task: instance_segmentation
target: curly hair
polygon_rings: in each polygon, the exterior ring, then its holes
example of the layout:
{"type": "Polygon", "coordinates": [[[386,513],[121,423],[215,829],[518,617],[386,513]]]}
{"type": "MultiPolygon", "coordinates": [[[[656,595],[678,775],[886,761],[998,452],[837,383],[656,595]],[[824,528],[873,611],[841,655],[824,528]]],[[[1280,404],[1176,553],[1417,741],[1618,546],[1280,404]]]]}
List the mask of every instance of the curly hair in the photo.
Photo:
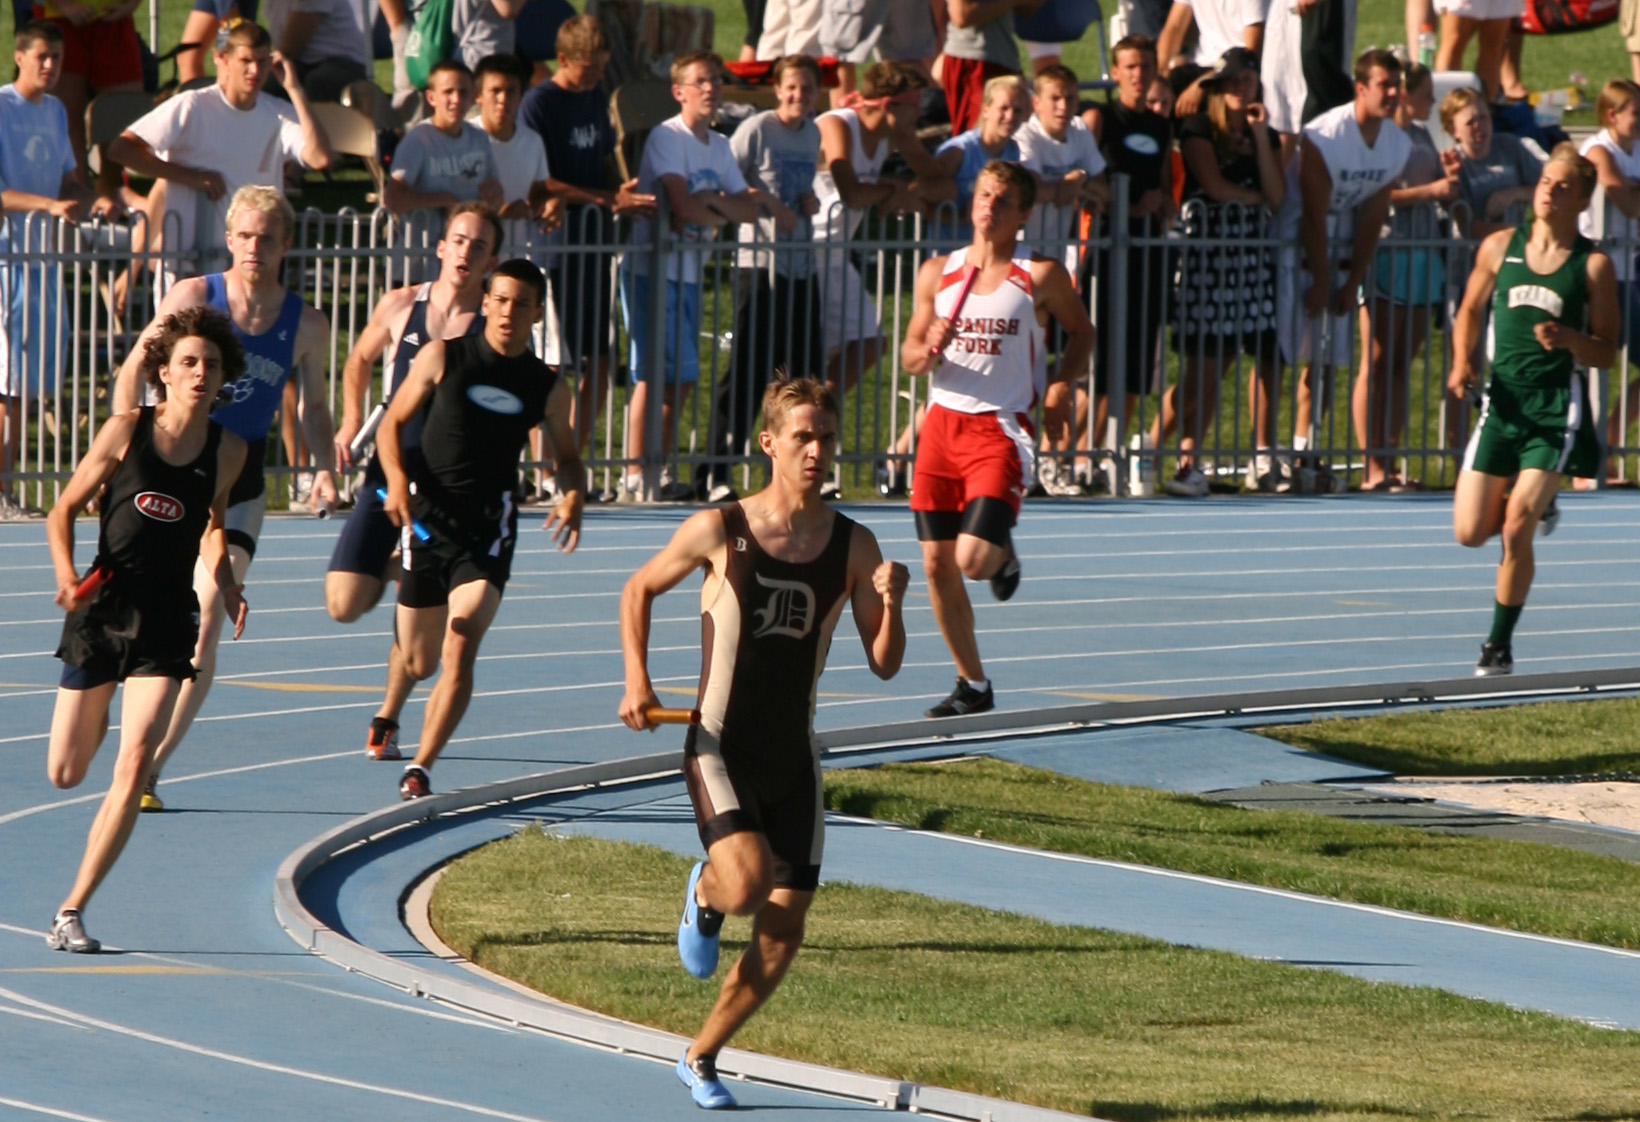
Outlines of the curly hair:
{"type": "Polygon", "coordinates": [[[139,370],[144,381],[155,388],[161,400],[165,398],[165,387],[160,378],[160,368],[168,364],[178,342],[185,338],[199,337],[215,345],[220,353],[224,385],[238,380],[245,372],[245,353],[229,317],[203,304],[181,310],[168,316],[162,321],[159,331],[145,343],[139,370]]]}

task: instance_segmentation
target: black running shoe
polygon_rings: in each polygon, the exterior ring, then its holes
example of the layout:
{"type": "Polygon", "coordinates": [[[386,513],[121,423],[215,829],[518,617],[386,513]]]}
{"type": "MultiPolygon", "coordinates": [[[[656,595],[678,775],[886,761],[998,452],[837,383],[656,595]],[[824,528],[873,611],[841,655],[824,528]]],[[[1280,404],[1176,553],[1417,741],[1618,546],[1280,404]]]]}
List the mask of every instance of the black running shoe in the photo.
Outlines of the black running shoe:
{"type": "Polygon", "coordinates": [[[1482,677],[1511,675],[1513,668],[1512,651],[1508,645],[1498,645],[1488,642],[1482,645],[1474,676],[1482,677]]]}
{"type": "Polygon", "coordinates": [[[399,789],[402,800],[408,801],[432,795],[430,777],[425,769],[414,763],[406,766],[400,781],[399,789]]]}
{"type": "Polygon", "coordinates": [[[1011,556],[989,581],[994,598],[999,601],[1007,601],[1015,594],[1021,579],[1021,566],[1017,556],[1011,556]]]}
{"type": "Polygon", "coordinates": [[[970,687],[962,676],[957,676],[955,688],[947,698],[937,705],[925,711],[925,718],[940,718],[986,712],[994,708],[994,696],[992,688],[989,683],[984,691],[979,691],[970,687]]]}

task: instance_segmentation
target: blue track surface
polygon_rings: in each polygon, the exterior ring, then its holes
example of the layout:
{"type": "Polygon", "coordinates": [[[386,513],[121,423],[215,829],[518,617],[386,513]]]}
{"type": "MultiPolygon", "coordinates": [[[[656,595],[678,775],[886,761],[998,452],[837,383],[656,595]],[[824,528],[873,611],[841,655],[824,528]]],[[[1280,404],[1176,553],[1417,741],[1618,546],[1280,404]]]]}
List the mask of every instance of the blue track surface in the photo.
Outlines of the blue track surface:
{"type": "MultiPolygon", "coordinates": [[[[382,609],[347,629],[324,616],[319,591],[336,524],[271,519],[248,588],[253,613],[245,640],[224,647],[218,685],[166,778],[167,814],[146,817],[87,915],[91,933],[128,952],[90,960],[49,953],[40,935],[71,879],[114,756],[112,737],[79,791],[50,788],[42,764],[58,665],[49,657],[59,629],[42,526],[0,525],[0,752],[8,765],[0,806],[0,1117],[265,1118],[278,1113],[353,1118],[659,1119],[697,1117],[670,1071],[441,1009],[348,975],[300,950],[274,921],[269,892],[278,862],[309,838],[394,799],[397,769],[364,761],[361,732],[377,702],[390,618],[382,609]]],[[[1450,543],[1449,504],[1437,498],[1032,505],[1019,531],[1026,581],[1007,606],[976,598],[982,648],[1003,709],[1093,700],[1464,675],[1489,621],[1495,550],[1465,551],[1450,543]]],[[[1639,1028],[1640,962],[1636,957],[1092,862],[1063,860],[866,825],[838,823],[828,848],[827,877],[906,886],[1046,916],[1463,992],[1639,1028]]],[[[526,533],[500,617],[482,649],[474,704],[434,775],[439,790],[663,749],[668,741],[626,733],[612,718],[622,682],[614,613],[621,581],[668,536],[681,511],[593,511],[577,555],[557,556],[543,534],[526,533]]],[[[1522,671],[1640,664],[1635,615],[1639,499],[1610,495],[1569,497],[1559,533],[1541,546],[1538,583],[1515,642],[1522,671]]],[[[542,815],[571,818],[569,826],[693,850],[693,831],[672,787],[503,815],[419,835],[324,875],[334,924],[387,952],[423,956],[396,919],[406,883],[445,855],[542,815]]],[[[1001,753],[1094,778],[1196,791],[1357,773],[1232,731],[1158,729],[1036,740],[1001,753]]],[[[907,720],[948,690],[952,670],[914,574],[905,671],[886,685],[871,677],[846,622],[821,689],[821,728],[907,720]]],[[[653,637],[656,681],[681,703],[698,676],[698,604],[685,588],[660,602],[653,637]]],[[[900,508],[863,508],[889,556],[917,566],[909,516],[900,508]]],[[[753,1086],[743,1099],[829,1115],[868,1108],[753,1086]]],[[[425,692],[417,692],[405,725],[412,740],[425,692]]]]}

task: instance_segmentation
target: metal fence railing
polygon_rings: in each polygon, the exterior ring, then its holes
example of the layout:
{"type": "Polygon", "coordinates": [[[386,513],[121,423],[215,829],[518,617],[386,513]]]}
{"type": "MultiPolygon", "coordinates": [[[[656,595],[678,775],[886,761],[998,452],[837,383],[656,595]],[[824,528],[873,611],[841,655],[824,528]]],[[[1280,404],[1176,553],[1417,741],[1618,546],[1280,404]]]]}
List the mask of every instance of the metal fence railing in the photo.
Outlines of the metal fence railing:
{"type": "MultiPolygon", "coordinates": [[[[1448,331],[1477,245],[1462,218],[1428,209],[1394,215],[1351,314],[1310,326],[1319,346],[1308,393],[1296,344],[1304,334],[1297,233],[1263,210],[1190,204],[1172,224],[1129,218],[1121,182],[1108,216],[1065,210],[1032,227],[1035,248],[1070,267],[1099,333],[1095,360],[1037,409],[1045,480],[1064,493],[1076,479],[1119,494],[1141,492],[1191,460],[1210,482],[1325,490],[1387,472],[1409,485],[1450,485],[1467,438],[1469,405],[1447,393],[1448,331]]],[[[663,213],[644,244],[598,208],[575,210],[557,233],[515,222],[505,256],[527,255],[546,268],[555,295],[536,348],[577,382],[576,424],[594,491],[612,498],[629,475],[647,497],[757,487],[761,477],[753,427],[762,384],[778,369],[824,376],[841,392],[842,428],[836,478],[847,495],[902,486],[910,470],[926,383],[904,375],[899,362],[918,267],[930,256],[968,241],[950,205],[934,215],[852,215],[830,226],[853,231],[842,241],[771,239],[761,226],[747,239],[674,230],[663,213]],[[649,345],[641,370],[629,362],[633,329],[649,345]]],[[[34,507],[48,508],[106,416],[114,373],[157,305],[166,275],[188,276],[215,265],[173,248],[174,230],[153,244],[141,219],[111,227],[14,214],[0,257],[1,310],[20,423],[0,472],[34,507]]],[[[388,289],[436,276],[437,215],[398,220],[384,212],[327,214],[301,213],[284,277],[329,318],[329,407],[339,416],[341,366],[379,299],[388,289]]],[[[1591,399],[1609,433],[1609,476],[1633,475],[1637,337],[1636,238],[1614,213],[1603,246],[1621,265],[1624,343],[1615,369],[1591,372],[1591,399]]],[[[268,470],[283,479],[307,460],[302,449],[271,440],[268,470]]]]}

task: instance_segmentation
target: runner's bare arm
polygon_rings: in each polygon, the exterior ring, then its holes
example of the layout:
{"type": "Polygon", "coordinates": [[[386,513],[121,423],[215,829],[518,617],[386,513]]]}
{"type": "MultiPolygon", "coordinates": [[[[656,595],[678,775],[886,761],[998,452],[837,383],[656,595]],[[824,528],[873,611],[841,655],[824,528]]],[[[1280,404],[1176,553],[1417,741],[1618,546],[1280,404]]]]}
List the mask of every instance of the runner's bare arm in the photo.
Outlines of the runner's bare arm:
{"type": "Polygon", "coordinates": [[[1448,389],[1456,396],[1462,396],[1474,382],[1473,362],[1477,353],[1485,309],[1492,297],[1499,269],[1513,230],[1502,230],[1488,236],[1477,252],[1476,261],[1469,278],[1464,297],[1453,323],[1453,365],[1448,380],[1448,389]]]}
{"type": "Polygon", "coordinates": [[[74,539],[73,532],[75,519],[110,479],[128,450],[137,423],[137,414],[132,410],[111,417],[101,428],[47,517],[47,536],[57,590],[55,602],[67,611],[73,611],[79,604],[73,593],[79,579],[73,564],[74,539]]]}
{"type": "Polygon", "coordinates": [[[185,308],[205,303],[206,283],[203,277],[185,279],[174,285],[162,300],[154,318],[141,334],[122,365],[117,375],[111,411],[116,414],[126,413],[142,404],[143,388],[139,371],[148,341],[159,333],[161,324],[166,317],[185,308]]]}
{"type": "Polygon", "coordinates": [[[848,560],[852,611],[871,671],[882,680],[893,678],[901,667],[906,642],[902,606],[909,579],[908,567],[896,562],[884,562],[875,536],[863,526],[856,525],[852,533],[848,560]]]}
{"type": "Polygon", "coordinates": [[[1589,330],[1585,332],[1557,323],[1540,323],[1534,332],[1545,350],[1563,349],[1570,351],[1577,362],[1589,368],[1608,369],[1616,365],[1622,326],[1622,316],[1615,270],[1609,257],[1599,251],[1588,254],[1586,269],[1589,295],[1589,330]]]}
{"type": "Polygon", "coordinates": [[[1033,281],[1040,307],[1056,320],[1066,337],[1052,380],[1063,381],[1079,377],[1087,369],[1096,341],[1095,328],[1067,270],[1058,261],[1038,260],[1033,263],[1033,281]]]}
{"type": "Polygon", "coordinates": [[[938,354],[955,334],[949,321],[935,317],[934,300],[946,260],[944,256],[929,258],[919,269],[915,285],[914,310],[901,351],[902,370],[910,376],[920,376],[930,373],[940,364],[938,354]]]}
{"type": "Polygon", "coordinates": [[[402,463],[399,439],[403,425],[421,409],[443,376],[445,363],[445,344],[439,340],[431,340],[424,345],[416,355],[402,385],[395,392],[392,403],[379,424],[377,439],[377,454],[386,479],[387,496],[383,504],[384,513],[395,526],[403,527],[411,522],[408,486],[409,482],[402,463]]]}
{"type": "Polygon", "coordinates": [[[722,514],[716,510],[704,510],[690,517],[678,529],[669,543],[630,578],[623,589],[620,610],[620,629],[625,672],[625,691],[618,710],[621,721],[634,731],[651,727],[643,711],[658,704],[648,672],[647,659],[652,607],[654,600],[697,570],[706,567],[709,576],[722,573],[726,551],[727,536],[722,514]]]}
{"type": "Polygon", "coordinates": [[[313,502],[316,510],[333,508],[337,500],[335,476],[335,435],[329,406],[325,373],[325,351],[328,344],[329,324],[323,313],[312,307],[305,307],[298,331],[294,373],[298,386],[298,413],[302,429],[314,462],[313,502]]]}
{"type": "Polygon", "coordinates": [[[561,496],[556,508],[543,524],[543,529],[552,532],[560,552],[573,552],[578,543],[584,499],[585,470],[580,459],[570,415],[573,393],[566,379],[559,378],[549,396],[544,410],[543,431],[552,447],[555,466],[555,477],[561,496]]]}
{"type": "Polygon", "coordinates": [[[335,439],[337,465],[344,468],[353,466],[348,449],[362,427],[364,419],[364,403],[375,365],[381,359],[393,337],[393,326],[401,325],[408,304],[414,300],[415,287],[397,289],[385,294],[377,304],[370,320],[355,342],[344,363],[342,398],[343,417],[335,439]]]}
{"type": "Polygon", "coordinates": [[[213,498],[210,520],[202,538],[201,559],[223,596],[228,617],[234,621],[233,639],[237,640],[243,633],[248,608],[242,594],[242,587],[234,577],[225,530],[225,518],[229,495],[245,464],[247,446],[244,440],[235,434],[224,431],[219,445],[216,494],[213,498]]]}

